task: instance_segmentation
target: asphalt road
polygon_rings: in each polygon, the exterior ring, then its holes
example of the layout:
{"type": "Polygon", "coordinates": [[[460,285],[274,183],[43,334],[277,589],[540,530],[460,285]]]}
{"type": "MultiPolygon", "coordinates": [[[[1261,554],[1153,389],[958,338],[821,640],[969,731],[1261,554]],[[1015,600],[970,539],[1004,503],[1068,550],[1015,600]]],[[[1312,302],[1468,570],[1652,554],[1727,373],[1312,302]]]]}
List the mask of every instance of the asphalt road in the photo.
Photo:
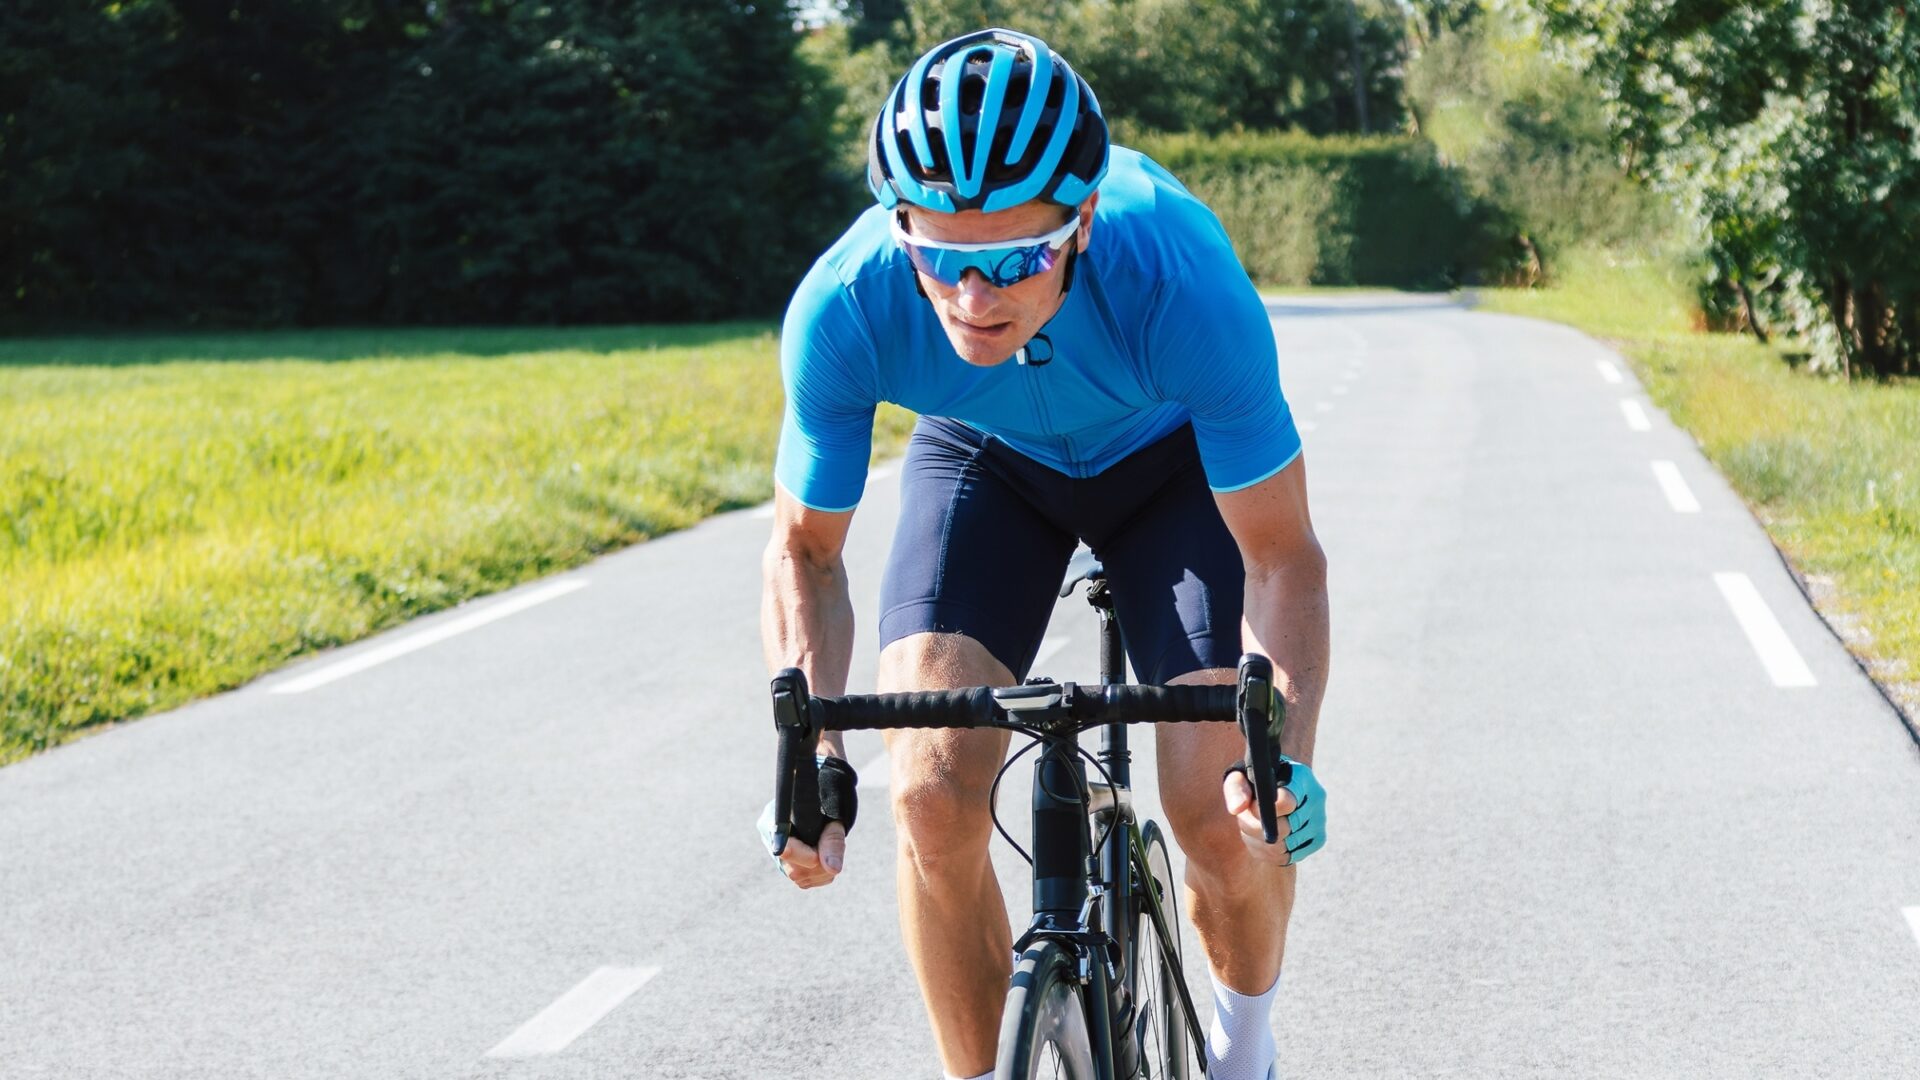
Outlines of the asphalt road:
{"type": "MultiPolygon", "coordinates": [[[[1315,520],[1331,561],[1334,656],[1316,767],[1331,792],[1329,846],[1304,867],[1276,1028],[1289,1076],[1920,1076],[1920,754],[1897,718],[1809,608],[1741,502],[1605,350],[1568,329],[1401,296],[1275,301],[1284,385],[1306,432],[1315,520]]],[[[749,828],[769,789],[771,741],[755,624],[765,512],[750,509],[607,558],[567,576],[435,616],[191,707],[116,729],[0,771],[0,1078],[901,1078],[939,1075],[894,921],[892,834],[875,784],[840,883],[802,895],[772,873],[749,828]]],[[[861,632],[852,685],[871,687],[875,595],[898,492],[883,468],[857,517],[849,554],[861,632]]],[[[1057,613],[1045,672],[1085,680],[1095,672],[1091,617],[1076,599],[1057,613]]],[[[1023,869],[1003,845],[997,855],[1015,921],[1029,912],[1023,869]]],[[[1023,773],[1001,793],[1011,827],[1025,829],[1023,773]]],[[[851,756],[877,781],[878,738],[854,736],[851,756]]]]}

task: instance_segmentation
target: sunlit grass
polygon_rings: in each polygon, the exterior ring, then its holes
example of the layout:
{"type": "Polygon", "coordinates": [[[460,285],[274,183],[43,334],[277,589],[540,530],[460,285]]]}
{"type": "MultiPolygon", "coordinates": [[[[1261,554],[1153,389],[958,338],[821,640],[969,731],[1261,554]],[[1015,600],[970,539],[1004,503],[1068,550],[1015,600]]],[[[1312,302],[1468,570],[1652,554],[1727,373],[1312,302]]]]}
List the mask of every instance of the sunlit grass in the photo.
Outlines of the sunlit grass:
{"type": "Polygon", "coordinates": [[[1753,508],[1781,548],[1804,574],[1832,579],[1838,594],[1822,601],[1858,625],[1850,643],[1889,681],[1920,682],[1920,381],[1847,383],[1790,367],[1779,351],[1747,337],[1697,332],[1683,273],[1653,264],[1614,266],[1592,259],[1571,269],[1554,290],[1490,290],[1481,296],[1485,308],[1564,321],[1612,341],[1633,363],[1654,401],[1697,438],[1708,455],[1753,508]]]}
{"type": "MultiPolygon", "coordinates": [[[[597,553],[686,526],[711,513],[767,499],[781,398],[774,333],[765,323],[667,329],[378,331],[0,342],[0,761],[12,760],[97,724],[146,713],[244,682],[302,652],[351,640],[413,616],[581,563],[597,553]]],[[[885,410],[877,446],[898,446],[910,418],[885,410]]]]}

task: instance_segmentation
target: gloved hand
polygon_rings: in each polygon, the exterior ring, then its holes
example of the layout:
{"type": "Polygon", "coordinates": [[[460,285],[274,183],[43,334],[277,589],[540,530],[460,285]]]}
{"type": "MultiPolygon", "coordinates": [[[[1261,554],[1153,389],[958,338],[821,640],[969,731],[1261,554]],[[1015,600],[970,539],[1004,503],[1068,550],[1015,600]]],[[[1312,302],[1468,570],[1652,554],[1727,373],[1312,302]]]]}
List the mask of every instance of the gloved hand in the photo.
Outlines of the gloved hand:
{"type": "MultiPolygon", "coordinates": [[[[775,866],[800,888],[808,889],[831,883],[842,870],[847,836],[857,814],[857,773],[844,758],[821,755],[816,757],[821,816],[827,819],[816,847],[795,836],[789,836],[784,851],[775,858],[775,866]]],[[[774,825],[774,802],[769,800],[756,824],[764,850],[772,856],[774,825]]]]}
{"type": "Polygon", "coordinates": [[[1262,861],[1284,865],[1297,863],[1323,846],[1325,841],[1325,791],[1308,764],[1281,755],[1275,806],[1281,826],[1278,842],[1270,846],[1265,842],[1252,784],[1241,765],[1230,767],[1223,779],[1223,794],[1228,812],[1234,816],[1247,846],[1262,861]]]}

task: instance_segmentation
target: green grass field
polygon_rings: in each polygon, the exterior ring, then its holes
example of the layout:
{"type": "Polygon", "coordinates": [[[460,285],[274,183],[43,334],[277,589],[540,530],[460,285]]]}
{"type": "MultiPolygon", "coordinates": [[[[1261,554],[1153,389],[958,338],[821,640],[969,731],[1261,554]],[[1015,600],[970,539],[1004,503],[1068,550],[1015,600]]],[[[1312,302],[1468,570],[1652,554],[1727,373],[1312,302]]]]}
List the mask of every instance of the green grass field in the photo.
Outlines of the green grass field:
{"type": "MultiPolygon", "coordinates": [[[[774,329],[762,323],[675,328],[330,332],[0,341],[0,762],[13,760],[89,729],[240,684],[302,652],[346,642],[412,617],[583,562],[593,555],[768,498],[781,399],[774,329]]],[[[911,418],[893,409],[882,412],[877,449],[900,445],[911,418]]]]}
{"type": "Polygon", "coordinates": [[[1692,330],[1694,308],[1680,272],[1652,265],[1612,266],[1594,261],[1575,266],[1557,288],[1542,291],[1492,290],[1482,294],[1482,308],[1563,321],[1610,341],[1629,358],[1654,400],[1698,440],[1810,584],[1824,611],[1846,629],[1849,645],[1913,712],[1920,707],[1920,382],[1846,383],[1791,368],[1778,350],[1746,337],[1692,330]]]}

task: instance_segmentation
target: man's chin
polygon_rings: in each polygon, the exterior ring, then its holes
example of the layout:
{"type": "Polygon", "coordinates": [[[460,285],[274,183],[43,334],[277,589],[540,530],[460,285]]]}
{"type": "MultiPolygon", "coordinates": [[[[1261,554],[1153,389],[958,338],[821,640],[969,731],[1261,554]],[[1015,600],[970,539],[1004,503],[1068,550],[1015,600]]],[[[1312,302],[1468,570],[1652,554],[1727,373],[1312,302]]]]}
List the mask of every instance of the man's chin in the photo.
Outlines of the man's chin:
{"type": "Polygon", "coordinates": [[[997,366],[1011,359],[1017,353],[1019,346],[996,343],[990,344],[969,340],[961,334],[950,334],[950,343],[959,357],[972,366],[985,367],[997,366]]]}

